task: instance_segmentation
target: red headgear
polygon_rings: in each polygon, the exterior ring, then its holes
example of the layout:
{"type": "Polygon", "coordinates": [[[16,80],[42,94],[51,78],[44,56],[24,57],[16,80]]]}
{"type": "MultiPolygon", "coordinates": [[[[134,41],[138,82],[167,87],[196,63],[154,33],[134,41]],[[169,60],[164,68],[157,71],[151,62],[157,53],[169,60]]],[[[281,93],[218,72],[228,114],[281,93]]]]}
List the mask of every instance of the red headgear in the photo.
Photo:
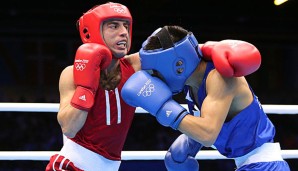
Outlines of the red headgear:
{"type": "Polygon", "coordinates": [[[130,48],[132,37],[132,17],[128,8],[122,4],[109,2],[95,7],[86,12],[83,16],[82,15],[78,21],[79,23],[79,30],[81,38],[84,44],[85,43],[98,43],[104,45],[106,45],[101,34],[101,29],[103,22],[104,21],[108,19],[122,19],[127,20],[130,22],[129,31],[130,37],[130,41],[128,45],[128,51],[130,48]]]}

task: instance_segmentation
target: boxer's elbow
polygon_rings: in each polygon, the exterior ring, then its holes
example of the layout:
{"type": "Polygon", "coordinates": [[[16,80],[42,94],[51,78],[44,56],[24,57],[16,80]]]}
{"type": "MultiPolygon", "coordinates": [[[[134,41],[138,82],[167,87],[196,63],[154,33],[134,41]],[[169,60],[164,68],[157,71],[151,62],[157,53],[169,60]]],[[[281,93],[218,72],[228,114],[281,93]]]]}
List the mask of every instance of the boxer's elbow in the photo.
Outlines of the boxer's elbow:
{"type": "Polygon", "coordinates": [[[215,138],[211,136],[208,136],[206,137],[201,141],[203,146],[207,147],[211,147],[215,142],[216,138],[215,138]]]}
{"type": "Polygon", "coordinates": [[[217,129],[213,129],[209,127],[208,129],[203,129],[203,132],[202,130],[199,136],[198,134],[198,141],[201,142],[202,145],[206,147],[211,147],[215,142],[218,136],[218,132],[217,129]]]}
{"type": "Polygon", "coordinates": [[[67,137],[70,138],[74,138],[78,131],[74,130],[71,126],[64,124],[60,124],[61,129],[63,134],[67,137]]]}
{"type": "Polygon", "coordinates": [[[79,130],[79,129],[76,125],[76,124],[69,122],[71,121],[64,118],[60,116],[62,115],[58,115],[57,120],[58,118],[58,122],[61,128],[62,132],[66,137],[71,138],[75,137],[75,136],[79,130]]]}
{"type": "Polygon", "coordinates": [[[179,126],[179,130],[183,133],[189,136],[198,142],[199,142],[204,146],[208,147],[212,146],[215,142],[219,134],[220,130],[219,126],[214,122],[211,122],[201,117],[196,117],[189,115],[184,118],[179,126]]]}
{"type": "Polygon", "coordinates": [[[66,137],[71,138],[75,137],[75,135],[76,135],[78,131],[70,126],[66,124],[61,124],[60,122],[60,125],[62,132],[66,137]]]}
{"type": "Polygon", "coordinates": [[[65,136],[69,138],[74,138],[77,132],[73,131],[72,131],[65,129],[62,128],[62,131],[65,136]]]}

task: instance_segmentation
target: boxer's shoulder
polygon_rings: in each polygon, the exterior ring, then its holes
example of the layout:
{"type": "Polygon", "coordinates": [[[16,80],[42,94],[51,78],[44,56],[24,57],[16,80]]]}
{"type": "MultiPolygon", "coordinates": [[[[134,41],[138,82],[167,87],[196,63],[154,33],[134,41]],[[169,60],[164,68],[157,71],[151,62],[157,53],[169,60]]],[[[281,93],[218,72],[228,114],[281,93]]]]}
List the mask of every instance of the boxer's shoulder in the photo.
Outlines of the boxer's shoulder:
{"type": "Polygon", "coordinates": [[[125,56],[125,59],[131,64],[135,71],[139,71],[141,68],[141,64],[140,59],[138,51],[137,53],[135,53],[128,55],[125,56]]]}

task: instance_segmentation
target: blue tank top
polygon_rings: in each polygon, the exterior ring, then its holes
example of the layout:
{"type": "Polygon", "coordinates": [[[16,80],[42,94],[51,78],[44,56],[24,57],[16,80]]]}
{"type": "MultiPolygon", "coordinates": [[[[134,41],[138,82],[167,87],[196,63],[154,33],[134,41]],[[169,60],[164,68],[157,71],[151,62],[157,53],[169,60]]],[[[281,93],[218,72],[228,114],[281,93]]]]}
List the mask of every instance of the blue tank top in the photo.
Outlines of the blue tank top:
{"type": "MultiPolygon", "coordinates": [[[[264,111],[257,97],[251,89],[252,93],[254,97],[252,103],[239,113],[231,120],[229,122],[225,122],[214,144],[214,145],[221,154],[229,158],[233,158],[242,156],[246,154],[265,143],[269,142],[273,142],[275,134],[275,127],[264,112],[264,111]]],[[[214,69],[214,64],[208,61],[207,66],[202,83],[197,93],[199,100],[199,104],[198,108],[201,109],[201,106],[206,96],[206,79],[210,71],[214,69]]],[[[193,111],[193,104],[189,103],[189,111],[193,111]]]]}

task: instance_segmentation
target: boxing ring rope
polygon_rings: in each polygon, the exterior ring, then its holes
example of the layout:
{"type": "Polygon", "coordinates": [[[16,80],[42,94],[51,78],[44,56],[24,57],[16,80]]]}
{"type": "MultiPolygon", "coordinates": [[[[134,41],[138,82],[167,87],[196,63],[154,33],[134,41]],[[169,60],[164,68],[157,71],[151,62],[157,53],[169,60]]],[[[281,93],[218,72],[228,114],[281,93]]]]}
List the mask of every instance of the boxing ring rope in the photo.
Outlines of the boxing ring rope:
{"type": "MultiPolygon", "coordinates": [[[[0,103],[0,112],[6,111],[17,112],[58,112],[59,104],[57,103],[0,103]]],[[[298,114],[298,105],[261,105],[264,109],[265,113],[270,114],[298,114]]],[[[147,111],[139,107],[136,109],[136,113],[148,113],[147,111]]],[[[187,108],[188,107],[184,104],[181,105],[185,108],[187,108]]]]}
{"type": "MultiPolygon", "coordinates": [[[[59,107],[59,103],[0,103],[0,112],[6,112],[4,111],[15,112],[58,112],[59,107]]],[[[51,155],[58,153],[58,151],[0,151],[0,160],[26,160],[45,161],[49,160],[51,155]]],[[[166,151],[122,151],[122,160],[163,160],[166,153],[166,151]]],[[[298,105],[262,105],[266,114],[298,114],[298,105]]],[[[222,155],[216,150],[202,150],[194,158],[204,160],[223,159],[228,159],[222,155]]],[[[283,150],[281,151],[283,159],[294,159],[298,158],[298,150],[283,150]]],[[[144,114],[148,113],[147,111],[141,108],[137,108],[135,113],[144,114]]],[[[186,104],[182,104],[183,107],[187,108],[186,104]]]]}
{"type": "MultiPolygon", "coordinates": [[[[58,151],[1,151],[0,154],[0,160],[25,160],[44,161],[48,161],[52,155],[58,153],[58,151]]],[[[122,151],[122,160],[163,160],[166,153],[166,151],[122,151]]],[[[217,151],[215,150],[202,150],[200,151],[199,151],[195,158],[201,160],[209,160],[224,159],[228,159],[217,151]]],[[[294,159],[298,158],[298,150],[282,150],[281,153],[283,158],[286,159],[294,159]]]]}

